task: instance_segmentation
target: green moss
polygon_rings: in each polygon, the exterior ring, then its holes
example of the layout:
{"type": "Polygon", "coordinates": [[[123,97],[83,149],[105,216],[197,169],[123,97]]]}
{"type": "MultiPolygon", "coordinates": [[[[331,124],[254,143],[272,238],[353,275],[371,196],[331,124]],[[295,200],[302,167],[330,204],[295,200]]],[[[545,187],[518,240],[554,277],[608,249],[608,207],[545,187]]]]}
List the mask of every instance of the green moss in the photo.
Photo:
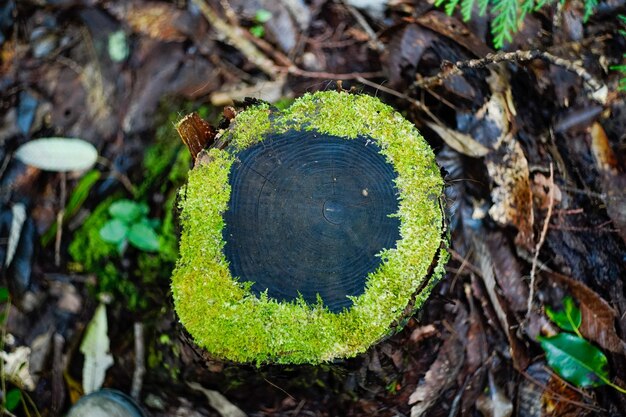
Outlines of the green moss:
{"type": "Polygon", "coordinates": [[[180,256],[172,278],[172,285],[175,307],[181,321],[197,344],[216,356],[239,362],[272,363],[318,363],[338,358],[354,356],[388,335],[412,300],[416,309],[422,305],[436,281],[442,275],[447,253],[441,249],[446,243],[442,228],[443,220],[439,199],[444,185],[432,151],[412,124],[392,109],[373,97],[332,92],[322,92],[303,96],[284,111],[271,111],[267,105],[261,105],[247,110],[236,117],[233,125],[225,134],[234,146],[231,151],[210,150],[210,163],[196,166],[190,173],[182,202],[180,256]],[[344,137],[348,140],[360,135],[369,136],[377,142],[382,153],[397,171],[396,185],[400,194],[399,211],[401,238],[394,249],[384,250],[380,255],[384,261],[376,271],[368,275],[365,293],[353,299],[353,307],[338,313],[332,313],[320,304],[310,305],[301,300],[293,302],[279,302],[264,295],[257,297],[249,291],[249,283],[238,282],[230,274],[223,250],[222,230],[224,226],[223,214],[230,198],[229,173],[235,151],[261,141],[268,132],[280,132],[289,130],[310,130],[344,137]],[[419,295],[415,293],[429,273],[434,258],[435,265],[433,277],[419,295]]]}

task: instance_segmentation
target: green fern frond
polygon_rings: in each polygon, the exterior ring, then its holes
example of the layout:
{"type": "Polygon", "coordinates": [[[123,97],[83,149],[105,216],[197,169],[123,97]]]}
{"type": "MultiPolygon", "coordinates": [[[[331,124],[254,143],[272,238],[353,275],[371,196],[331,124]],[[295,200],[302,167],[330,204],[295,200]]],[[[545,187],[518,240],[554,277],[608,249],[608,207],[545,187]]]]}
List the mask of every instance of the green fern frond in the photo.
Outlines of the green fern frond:
{"type": "Polygon", "coordinates": [[[446,13],[446,14],[451,15],[453,14],[456,7],[459,2],[459,0],[448,0],[448,1],[444,8],[446,13]]]}
{"type": "Polygon", "coordinates": [[[598,0],[584,0],[584,13],[583,22],[587,22],[589,18],[593,13],[598,4],[598,0]]]}
{"type": "Polygon", "coordinates": [[[473,0],[462,0],[461,5],[461,13],[463,21],[469,21],[471,17],[472,12],[475,1],[473,0]]]}
{"type": "Polygon", "coordinates": [[[494,37],[494,46],[499,49],[503,46],[505,41],[512,42],[512,35],[517,31],[518,23],[519,4],[517,0],[493,0],[493,11],[495,16],[492,22],[491,32],[494,37]]]}
{"type": "Polygon", "coordinates": [[[486,12],[489,4],[489,0],[478,0],[479,15],[481,16],[485,15],[486,12]]]}
{"type": "MultiPolygon", "coordinates": [[[[488,10],[492,13],[493,17],[491,24],[491,32],[494,39],[493,41],[496,48],[501,48],[505,42],[511,42],[513,35],[517,31],[527,14],[540,9],[548,5],[553,3],[557,0],[435,0],[435,7],[443,6],[446,14],[452,15],[460,3],[461,16],[464,22],[470,20],[475,3],[478,9],[478,15],[483,16],[488,10]]],[[[583,0],[584,6],[584,21],[586,22],[594,12],[598,4],[599,0],[583,0]]],[[[618,16],[622,21],[626,23],[626,16],[618,16]]],[[[559,0],[563,3],[566,0],[559,0]]],[[[623,34],[624,30],[619,32],[623,34]]]]}
{"type": "Polygon", "coordinates": [[[536,4],[535,0],[522,0],[521,8],[521,12],[519,18],[518,17],[518,22],[522,22],[526,15],[527,14],[532,12],[535,8],[535,4],[536,4]]]}

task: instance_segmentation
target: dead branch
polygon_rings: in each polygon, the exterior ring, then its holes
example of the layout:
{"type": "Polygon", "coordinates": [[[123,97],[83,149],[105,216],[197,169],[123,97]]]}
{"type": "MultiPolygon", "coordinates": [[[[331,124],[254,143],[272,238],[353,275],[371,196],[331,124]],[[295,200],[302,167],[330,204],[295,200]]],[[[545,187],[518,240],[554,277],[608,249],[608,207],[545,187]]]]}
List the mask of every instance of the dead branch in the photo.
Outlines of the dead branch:
{"type": "Polygon", "coordinates": [[[535,285],[536,272],[540,250],[545,241],[554,204],[554,177],[553,166],[551,162],[550,167],[550,181],[549,202],[546,216],[539,239],[535,248],[530,274],[530,288],[526,318],[528,318],[531,312],[533,299],[534,299],[535,285]]]}
{"type": "Polygon", "coordinates": [[[582,79],[592,94],[592,98],[602,103],[606,100],[606,95],[607,87],[591,75],[580,63],[564,59],[546,51],[532,50],[527,51],[519,50],[512,52],[507,52],[489,53],[483,58],[464,61],[460,61],[453,63],[446,61],[442,64],[442,71],[433,76],[416,80],[410,87],[411,90],[418,88],[430,88],[439,85],[446,79],[454,75],[461,75],[465,69],[480,69],[496,63],[505,62],[528,62],[537,59],[542,59],[553,64],[561,67],[578,75],[582,79]]]}

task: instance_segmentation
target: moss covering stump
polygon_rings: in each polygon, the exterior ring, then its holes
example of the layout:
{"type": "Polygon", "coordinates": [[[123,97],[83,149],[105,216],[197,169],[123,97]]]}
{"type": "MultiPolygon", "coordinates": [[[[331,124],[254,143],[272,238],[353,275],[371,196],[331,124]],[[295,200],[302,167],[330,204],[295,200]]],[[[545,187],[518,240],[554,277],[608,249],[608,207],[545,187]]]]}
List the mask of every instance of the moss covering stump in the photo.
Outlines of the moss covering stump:
{"type": "MultiPolygon", "coordinates": [[[[238,114],[209,147],[200,151],[185,187],[181,191],[181,225],[180,256],[172,278],[173,297],[178,317],[197,345],[217,357],[238,362],[271,363],[318,363],[357,355],[393,332],[407,315],[422,305],[441,274],[447,257],[440,200],[444,185],[432,151],[412,124],[388,106],[371,96],[332,92],[307,94],[282,111],[260,103],[238,114]]],[[[178,126],[189,147],[190,134],[178,126]]],[[[193,149],[201,147],[192,136],[193,149]]]]}

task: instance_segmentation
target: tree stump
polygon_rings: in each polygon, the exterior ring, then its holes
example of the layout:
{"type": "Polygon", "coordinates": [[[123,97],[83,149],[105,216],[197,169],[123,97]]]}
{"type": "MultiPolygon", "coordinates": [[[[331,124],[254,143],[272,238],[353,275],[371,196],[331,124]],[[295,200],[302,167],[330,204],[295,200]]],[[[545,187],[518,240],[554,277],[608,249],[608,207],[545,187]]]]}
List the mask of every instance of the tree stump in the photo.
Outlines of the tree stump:
{"type": "Polygon", "coordinates": [[[356,355],[394,331],[406,316],[421,306],[442,272],[447,257],[440,197],[444,186],[432,151],[411,123],[376,98],[339,92],[323,92],[304,95],[283,112],[260,103],[240,113],[214,138],[214,130],[192,114],[179,122],[178,131],[196,159],[181,195],[181,224],[180,257],[171,280],[176,314],[197,345],[217,357],[238,362],[273,363],[317,363],[356,355]]]}

